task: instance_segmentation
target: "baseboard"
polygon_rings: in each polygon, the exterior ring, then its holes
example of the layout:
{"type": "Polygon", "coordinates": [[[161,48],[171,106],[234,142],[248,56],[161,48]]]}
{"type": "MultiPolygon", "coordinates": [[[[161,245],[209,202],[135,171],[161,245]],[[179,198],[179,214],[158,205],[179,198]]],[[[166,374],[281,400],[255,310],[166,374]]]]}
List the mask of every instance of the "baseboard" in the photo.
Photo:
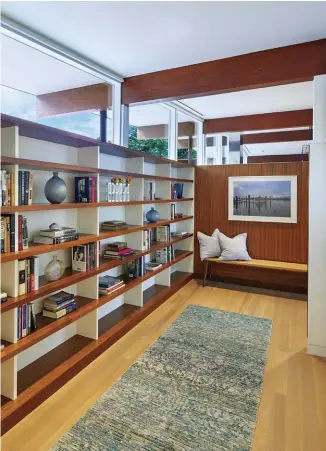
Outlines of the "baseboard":
{"type": "Polygon", "coordinates": [[[312,345],[308,345],[308,354],[317,356],[326,358],[326,347],[324,346],[312,345]]]}

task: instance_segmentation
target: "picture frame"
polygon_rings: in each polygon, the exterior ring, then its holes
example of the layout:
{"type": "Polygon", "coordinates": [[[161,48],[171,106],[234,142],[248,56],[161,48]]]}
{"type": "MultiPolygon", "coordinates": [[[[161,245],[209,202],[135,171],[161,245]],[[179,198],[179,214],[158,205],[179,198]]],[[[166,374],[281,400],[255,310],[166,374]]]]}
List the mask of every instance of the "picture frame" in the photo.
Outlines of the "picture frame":
{"type": "Polygon", "coordinates": [[[297,223],[297,176],[247,176],[243,177],[228,177],[228,220],[233,221],[273,222],[280,223],[297,223]]]}

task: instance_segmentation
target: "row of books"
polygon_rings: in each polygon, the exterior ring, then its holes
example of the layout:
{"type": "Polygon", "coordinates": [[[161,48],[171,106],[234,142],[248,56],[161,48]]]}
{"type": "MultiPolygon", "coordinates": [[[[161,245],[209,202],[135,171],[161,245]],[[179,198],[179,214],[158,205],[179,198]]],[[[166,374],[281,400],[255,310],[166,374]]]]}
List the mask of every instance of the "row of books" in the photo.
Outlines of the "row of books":
{"type": "Polygon", "coordinates": [[[13,214],[10,214],[1,216],[0,233],[0,239],[1,253],[11,252],[15,252],[16,235],[18,232],[18,251],[28,249],[28,237],[27,218],[21,215],[18,215],[18,230],[16,230],[15,215],[13,214]]]}
{"type": "Polygon", "coordinates": [[[135,279],[139,277],[144,275],[146,271],[145,258],[144,256],[140,257],[139,257],[132,261],[127,263],[126,266],[126,274],[128,279],[135,279]]]}
{"type": "Polygon", "coordinates": [[[155,253],[155,261],[158,263],[167,264],[165,263],[170,263],[175,257],[174,247],[172,245],[162,249],[156,250],[155,253]]]}
{"type": "Polygon", "coordinates": [[[43,307],[43,316],[48,317],[54,319],[58,319],[73,311],[77,309],[77,305],[75,301],[75,297],[73,294],[61,291],[57,293],[48,297],[45,301],[43,307]]]}
{"type": "Polygon", "coordinates": [[[19,171],[18,176],[18,204],[21,205],[31,205],[32,203],[33,180],[33,176],[31,172],[27,171],[19,171]]]}
{"type": "Polygon", "coordinates": [[[133,254],[135,252],[129,246],[128,248],[127,242],[121,241],[118,241],[107,244],[106,249],[105,249],[103,254],[103,258],[112,259],[122,259],[127,257],[133,254]]]}
{"type": "Polygon", "coordinates": [[[15,174],[7,170],[1,170],[0,173],[1,198],[1,206],[14,206],[15,204],[15,174]]]}
{"type": "Polygon", "coordinates": [[[92,203],[97,202],[97,177],[75,177],[75,203],[92,203]]]}
{"type": "Polygon", "coordinates": [[[36,330],[37,327],[33,304],[24,304],[17,308],[17,338],[19,339],[24,337],[36,330]]]}
{"type": "Polygon", "coordinates": [[[19,296],[23,295],[30,292],[39,289],[39,257],[34,256],[18,261],[18,292],[19,296]]]}
{"type": "Polygon", "coordinates": [[[34,237],[34,243],[39,244],[58,244],[78,239],[78,234],[75,228],[65,227],[61,227],[57,230],[49,229],[44,229],[39,231],[39,236],[34,237]]]}
{"type": "Polygon", "coordinates": [[[144,200],[154,200],[155,198],[155,182],[145,180],[144,185],[144,200]]]}
{"type": "Polygon", "coordinates": [[[94,269],[97,267],[98,256],[99,242],[95,243],[91,243],[83,245],[75,246],[72,249],[72,268],[74,271],[78,271],[82,272],[94,269]]]}
{"type": "Polygon", "coordinates": [[[107,275],[99,277],[99,294],[102,295],[108,295],[124,287],[125,285],[124,281],[120,278],[107,275]]]}

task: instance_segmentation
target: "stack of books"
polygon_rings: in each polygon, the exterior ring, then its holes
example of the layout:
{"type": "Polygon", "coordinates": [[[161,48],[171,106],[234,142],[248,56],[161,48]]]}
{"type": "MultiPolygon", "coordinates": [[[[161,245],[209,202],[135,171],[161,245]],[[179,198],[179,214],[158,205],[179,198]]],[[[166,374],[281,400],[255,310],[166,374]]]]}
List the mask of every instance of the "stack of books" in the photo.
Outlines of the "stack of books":
{"type": "Polygon", "coordinates": [[[18,204],[21,205],[31,205],[32,203],[32,174],[28,171],[19,171],[18,185],[18,204]]]}
{"type": "Polygon", "coordinates": [[[19,339],[24,337],[34,331],[37,327],[33,304],[25,304],[18,307],[17,310],[17,338],[19,339]]]}
{"type": "Polygon", "coordinates": [[[39,236],[34,237],[34,243],[39,244],[58,244],[78,239],[78,235],[75,228],[67,227],[62,227],[58,230],[46,229],[40,230],[39,236]]]}
{"type": "Polygon", "coordinates": [[[187,236],[188,234],[188,232],[184,231],[175,231],[177,232],[172,232],[171,235],[173,237],[180,237],[187,236]]]}
{"type": "Polygon", "coordinates": [[[75,203],[90,203],[97,202],[97,177],[75,177],[75,203]]]}
{"type": "Polygon", "coordinates": [[[74,295],[63,291],[61,291],[47,298],[44,303],[43,310],[43,316],[55,319],[58,319],[73,311],[77,308],[74,295]]]}
{"type": "Polygon", "coordinates": [[[1,170],[0,173],[0,180],[1,192],[0,191],[1,198],[1,206],[14,206],[15,204],[15,182],[14,173],[12,173],[7,170],[1,170]]]}
{"type": "Polygon", "coordinates": [[[132,249],[127,246],[127,242],[123,242],[117,241],[118,242],[109,243],[104,251],[104,253],[103,258],[114,259],[122,259],[127,257],[133,254],[134,252],[132,249]]]}
{"type": "Polygon", "coordinates": [[[18,261],[18,292],[19,296],[23,295],[30,292],[39,289],[39,258],[35,256],[18,261]]]}
{"type": "Polygon", "coordinates": [[[98,252],[99,242],[97,243],[91,243],[84,245],[74,246],[72,249],[72,270],[77,271],[83,272],[97,268],[98,252]]]}
{"type": "Polygon", "coordinates": [[[118,290],[125,286],[125,285],[124,281],[119,278],[110,276],[108,275],[104,275],[106,276],[101,276],[99,279],[99,294],[102,295],[108,295],[113,292],[118,290]]]}
{"type": "Polygon", "coordinates": [[[128,226],[126,222],[125,221],[113,220],[111,221],[106,221],[101,224],[101,230],[105,230],[112,231],[124,229],[128,228],[128,226]]]}
{"type": "Polygon", "coordinates": [[[173,246],[169,246],[162,249],[155,251],[155,258],[156,262],[164,264],[171,262],[172,259],[174,259],[174,251],[173,246]]]}
{"type": "Polygon", "coordinates": [[[28,237],[27,218],[22,216],[23,215],[18,215],[18,231],[17,231],[14,214],[10,214],[1,216],[0,233],[0,239],[1,253],[10,252],[14,252],[15,250],[16,235],[18,232],[18,251],[28,249],[28,237]]]}
{"type": "Polygon", "coordinates": [[[157,232],[156,241],[159,242],[165,242],[170,241],[171,237],[170,226],[168,225],[164,226],[159,226],[156,228],[157,232]]]}
{"type": "Polygon", "coordinates": [[[145,274],[145,257],[144,256],[140,257],[139,257],[132,261],[127,263],[126,266],[126,273],[128,278],[131,279],[135,279],[145,274]]]}

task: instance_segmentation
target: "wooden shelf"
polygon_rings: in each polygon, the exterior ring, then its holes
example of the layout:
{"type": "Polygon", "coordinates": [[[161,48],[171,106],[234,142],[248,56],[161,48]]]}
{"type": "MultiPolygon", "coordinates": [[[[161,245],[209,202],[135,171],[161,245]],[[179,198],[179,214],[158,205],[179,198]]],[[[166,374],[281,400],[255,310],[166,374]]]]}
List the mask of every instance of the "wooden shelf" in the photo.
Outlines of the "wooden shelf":
{"type": "Polygon", "coordinates": [[[114,321],[113,317],[100,319],[99,323],[100,335],[98,340],[93,340],[76,335],[18,372],[18,387],[19,397],[14,401],[10,400],[4,403],[2,410],[2,433],[4,433],[33,410],[85,367],[154,310],[191,279],[192,274],[185,278],[180,278],[170,287],[164,287],[164,290],[160,290],[157,285],[152,294],[152,298],[146,297],[146,304],[142,307],[125,306],[124,312],[120,310],[120,321],[114,321]]]}
{"type": "Polygon", "coordinates": [[[150,301],[156,296],[160,293],[161,293],[167,290],[168,287],[164,285],[155,284],[153,285],[145,290],[144,289],[143,296],[143,305],[144,305],[150,301]]]}
{"type": "Polygon", "coordinates": [[[21,296],[8,298],[8,300],[1,305],[1,312],[3,313],[19,306],[33,301],[43,296],[49,295],[51,293],[101,273],[110,269],[112,269],[137,258],[155,251],[156,250],[176,243],[192,236],[192,234],[190,234],[185,237],[174,238],[168,242],[155,244],[149,249],[145,251],[138,251],[134,254],[122,260],[118,260],[114,259],[108,260],[101,259],[101,263],[97,268],[83,272],[72,271],[71,267],[66,268],[65,272],[61,279],[53,282],[49,282],[45,280],[44,276],[41,276],[39,282],[39,289],[32,291],[21,296]]]}
{"type": "Polygon", "coordinates": [[[134,306],[130,305],[124,304],[111,312],[107,315],[101,318],[98,323],[98,328],[99,336],[103,335],[106,332],[114,326],[123,321],[129,316],[136,311],[139,307],[134,306]]]}
{"type": "Polygon", "coordinates": [[[64,243],[56,244],[36,244],[30,241],[28,249],[20,251],[1,254],[1,262],[3,263],[15,260],[22,259],[33,256],[45,253],[52,252],[63,249],[67,249],[76,246],[93,242],[98,240],[98,236],[90,234],[80,234],[80,237],[76,240],[69,241],[64,243]]]}
{"type": "Polygon", "coordinates": [[[143,157],[146,162],[157,164],[170,164],[174,167],[194,167],[186,163],[167,159],[148,154],[144,152],[135,151],[125,147],[106,142],[102,142],[98,140],[65,131],[37,123],[3,114],[1,116],[1,127],[3,128],[15,126],[19,126],[19,135],[35,139],[79,148],[90,147],[100,147],[100,152],[106,154],[126,158],[132,158],[143,157]]]}
{"type": "Polygon", "coordinates": [[[39,160],[32,160],[20,158],[8,157],[2,156],[0,159],[2,165],[18,165],[22,168],[26,168],[35,170],[50,171],[56,170],[60,172],[90,174],[97,174],[105,176],[119,176],[123,177],[130,176],[134,178],[140,178],[152,180],[178,182],[189,183],[193,183],[193,180],[183,178],[159,176],[155,175],[134,173],[129,171],[122,171],[106,169],[97,169],[97,168],[66,164],[51,162],[47,162],[39,160]]]}
{"type": "Polygon", "coordinates": [[[25,250],[0,254],[1,263],[22,259],[29,257],[59,250],[71,248],[75,246],[89,243],[99,241],[106,239],[129,234],[144,230],[147,228],[156,227],[159,225],[166,225],[172,222],[178,222],[181,220],[191,219],[193,217],[190,216],[177,219],[178,220],[163,220],[156,223],[147,223],[143,226],[138,226],[130,225],[128,228],[115,231],[100,231],[99,235],[87,234],[81,234],[79,239],[63,243],[50,245],[46,244],[41,244],[29,243],[29,248],[25,250]]]}
{"type": "MultiPolygon", "coordinates": [[[[76,321],[87,314],[103,305],[108,303],[117,297],[152,277],[176,263],[182,260],[193,253],[189,251],[183,251],[175,250],[176,258],[169,263],[163,265],[157,271],[149,271],[142,276],[125,282],[125,286],[107,296],[100,296],[99,299],[94,299],[78,296],[75,297],[77,305],[77,309],[70,313],[59,319],[55,319],[43,317],[42,313],[36,315],[37,321],[37,330],[22,338],[16,343],[5,342],[5,347],[1,352],[1,363],[22,352],[57,331],[76,321]]],[[[164,243],[160,243],[160,247],[164,246],[164,243]]],[[[107,263],[106,261],[103,265],[104,267],[107,263]]],[[[125,262],[126,260],[121,261],[125,262]]]]}
{"type": "Polygon", "coordinates": [[[81,351],[82,349],[93,341],[92,339],[78,335],[77,334],[46,354],[25,367],[17,373],[17,390],[18,394],[22,392],[27,388],[48,374],[56,367],[61,364],[75,354],[81,351]]]}
{"type": "Polygon", "coordinates": [[[69,209],[81,209],[90,208],[105,207],[126,206],[130,206],[148,204],[166,203],[170,203],[192,201],[194,198],[182,198],[180,199],[165,199],[147,200],[139,201],[117,202],[104,202],[82,203],[69,202],[58,204],[39,204],[12,206],[5,206],[1,208],[2,214],[8,214],[17,212],[32,211],[56,210],[69,209]]]}

